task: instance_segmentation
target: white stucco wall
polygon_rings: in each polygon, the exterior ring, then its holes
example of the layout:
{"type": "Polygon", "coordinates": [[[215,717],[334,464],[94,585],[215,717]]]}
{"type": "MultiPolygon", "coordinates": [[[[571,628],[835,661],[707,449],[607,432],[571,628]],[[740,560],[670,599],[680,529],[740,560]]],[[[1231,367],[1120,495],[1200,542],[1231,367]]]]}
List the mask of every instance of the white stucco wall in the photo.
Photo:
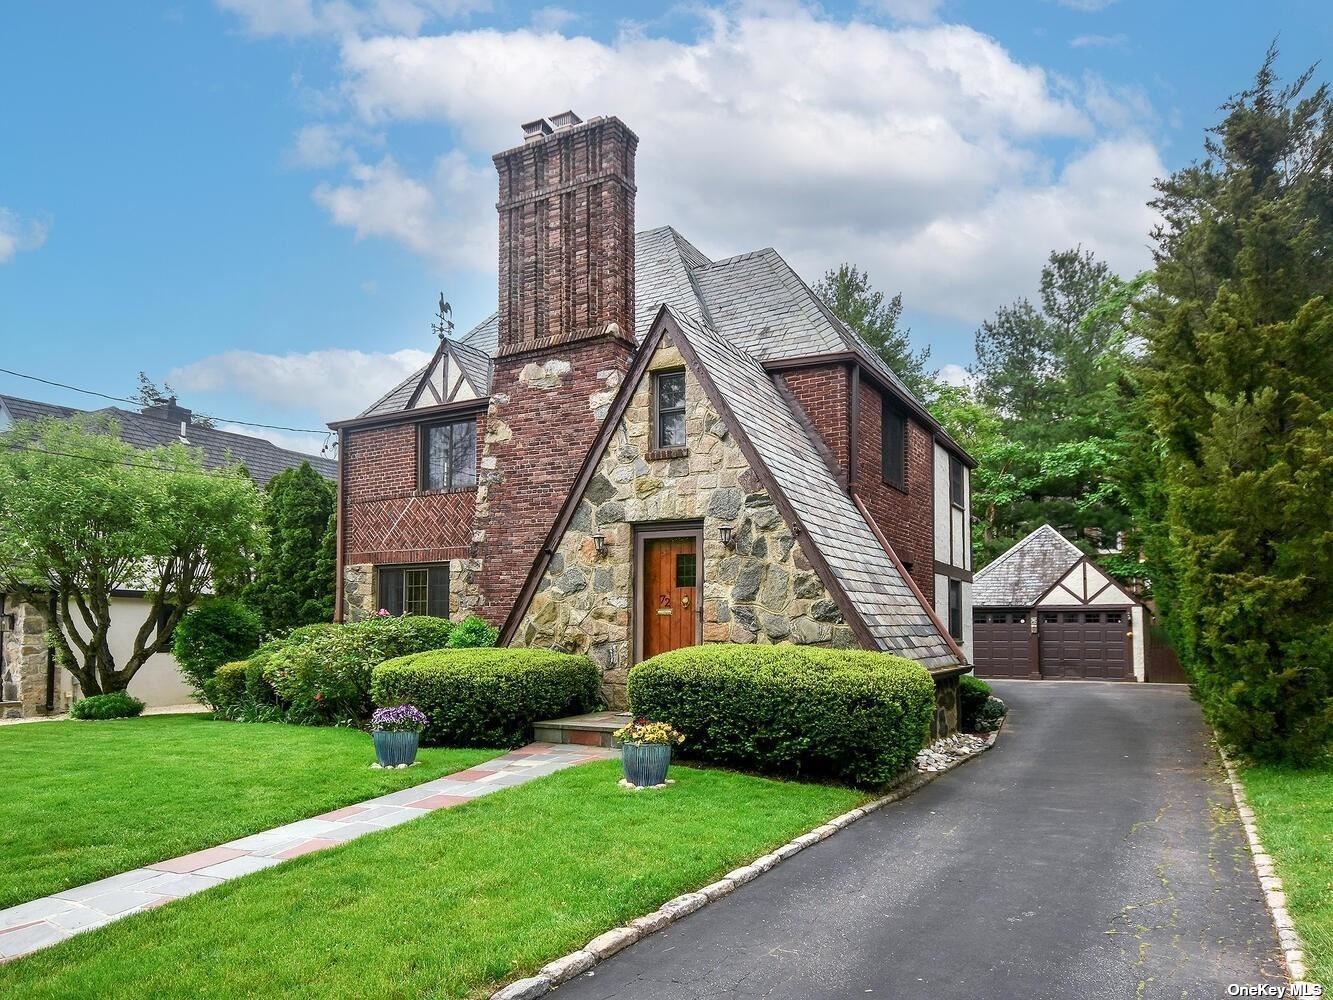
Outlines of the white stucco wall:
{"type": "MultiPolygon", "coordinates": [[[[950,496],[950,453],[937,442],[934,446],[933,514],[935,558],[937,562],[969,572],[972,564],[970,548],[970,470],[963,466],[964,484],[964,507],[960,509],[952,504],[950,496]]],[[[962,585],[962,618],[963,636],[958,641],[970,661],[972,657],[972,583],[964,581],[962,585]]],[[[936,572],[934,579],[935,611],[943,623],[948,624],[948,575],[936,572]]]]}
{"type": "MultiPolygon", "coordinates": [[[[161,652],[149,658],[131,680],[128,689],[129,693],[151,707],[192,703],[196,701],[188,685],[180,673],[174,657],[161,652]]],[[[109,639],[113,655],[118,666],[123,666],[130,656],[137,632],[149,610],[148,602],[140,598],[114,597],[111,602],[111,628],[109,639]]],[[[57,681],[68,693],[77,694],[77,683],[68,671],[61,669],[57,681]]]]}

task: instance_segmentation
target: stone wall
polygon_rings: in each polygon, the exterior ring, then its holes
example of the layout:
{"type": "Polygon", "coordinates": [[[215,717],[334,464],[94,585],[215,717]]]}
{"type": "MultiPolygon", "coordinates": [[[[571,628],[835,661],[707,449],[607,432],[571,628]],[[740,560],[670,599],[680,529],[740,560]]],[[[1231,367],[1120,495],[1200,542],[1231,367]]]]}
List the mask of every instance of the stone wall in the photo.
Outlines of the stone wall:
{"type": "MultiPolygon", "coordinates": [[[[602,668],[604,697],[616,708],[625,705],[625,679],[633,658],[635,598],[633,592],[634,528],[689,519],[703,523],[703,638],[704,642],[770,643],[783,641],[850,648],[856,645],[854,636],[784,521],[692,373],[686,372],[686,449],[657,458],[650,449],[651,379],[647,375],[635,392],[516,631],[513,645],[556,649],[589,654],[602,668]],[[599,530],[605,535],[607,554],[598,557],[592,535],[599,530]],[[721,544],[720,525],[733,526],[732,548],[721,544]]],[[[683,357],[667,337],[648,366],[651,371],[683,368],[683,357]]]]}
{"type": "MultiPolygon", "coordinates": [[[[49,648],[47,641],[48,611],[43,607],[19,601],[10,596],[5,601],[5,613],[15,613],[15,629],[3,636],[3,668],[0,672],[0,718],[19,718],[45,714],[49,648]]],[[[55,712],[63,712],[68,708],[62,687],[57,684],[55,712]]]]}
{"type": "Polygon", "coordinates": [[[936,710],[931,722],[930,739],[932,741],[957,733],[959,729],[959,673],[948,676],[934,676],[936,695],[936,710]]]}

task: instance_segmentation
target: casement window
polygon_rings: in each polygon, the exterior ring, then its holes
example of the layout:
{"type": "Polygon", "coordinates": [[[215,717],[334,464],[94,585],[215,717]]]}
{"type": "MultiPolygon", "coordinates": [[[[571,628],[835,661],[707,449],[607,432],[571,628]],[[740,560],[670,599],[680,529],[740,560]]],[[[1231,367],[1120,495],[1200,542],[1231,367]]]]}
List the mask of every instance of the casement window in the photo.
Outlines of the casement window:
{"type": "Polygon", "coordinates": [[[441,490],[473,487],[476,483],[476,422],[472,419],[423,426],[420,433],[419,486],[421,490],[441,490]]]}
{"type": "Polygon", "coordinates": [[[653,449],[660,450],[686,447],[685,384],[685,375],[683,371],[655,374],[653,384],[653,418],[654,432],[653,449]]]}
{"type": "Polygon", "coordinates": [[[963,605],[962,582],[951,578],[948,582],[948,627],[950,634],[953,638],[961,640],[963,636],[963,605]]]}
{"type": "Polygon", "coordinates": [[[882,404],[881,438],[882,454],[882,477],[885,482],[896,486],[902,489],[906,489],[906,416],[885,397],[882,404]]]}
{"type": "Polygon", "coordinates": [[[378,607],[394,615],[425,615],[445,618],[449,616],[448,564],[380,568],[378,572],[378,607]]]}
{"type": "Polygon", "coordinates": [[[965,508],[966,497],[964,467],[961,459],[951,455],[949,459],[949,476],[950,500],[952,505],[959,508],[965,508]]]}

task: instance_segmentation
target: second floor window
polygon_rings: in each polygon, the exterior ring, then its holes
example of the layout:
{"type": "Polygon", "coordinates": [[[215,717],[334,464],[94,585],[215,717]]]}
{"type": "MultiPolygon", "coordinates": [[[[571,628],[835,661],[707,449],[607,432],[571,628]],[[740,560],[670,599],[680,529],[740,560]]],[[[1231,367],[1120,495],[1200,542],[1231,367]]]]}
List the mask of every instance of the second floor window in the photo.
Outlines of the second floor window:
{"type": "Polygon", "coordinates": [[[906,417],[885,398],[882,405],[882,477],[884,481],[903,489],[906,489],[906,417]]]}
{"type": "Polygon", "coordinates": [[[966,499],[964,468],[963,463],[955,456],[950,456],[949,460],[950,488],[950,499],[953,506],[964,508],[966,499]]]}
{"type": "Polygon", "coordinates": [[[472,419],[424,426],[421,431],[420,488],[424,490],[440,490],[472,487],[476,482],[476,422],[472,419]]]}
{"type": "Polygon", "coordinates": [[[684,371],[658,374],[654,381],[654,449],[682,448],[686,446],[685,383],[684,371]]]}

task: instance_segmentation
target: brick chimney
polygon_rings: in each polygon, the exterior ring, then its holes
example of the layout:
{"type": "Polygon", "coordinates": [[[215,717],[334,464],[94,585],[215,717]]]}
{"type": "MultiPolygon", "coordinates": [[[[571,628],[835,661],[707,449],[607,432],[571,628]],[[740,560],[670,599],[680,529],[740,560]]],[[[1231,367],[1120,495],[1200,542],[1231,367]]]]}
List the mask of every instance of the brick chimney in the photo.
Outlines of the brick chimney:
{"type": "Polygon", "coordinates": [[[618,118],[600,117],[584,122],[571,111],[523,125],[524,144],[494,156],[499,182],[499,343],[482,445],[474,533],[477,557],[470,561],[463,599],[497,625],[505,621],[634,355],[634,160],[637,138],[618,118]]]}
{"type": "Polygon", "coordinates": [[[585,122],[570,111],[524,124],[524,144],[494,156],[499,182],[499,338],[502,356],[556,343],[609,334],[634,342],[634,166],[637,137],[616,117],[598,117],[585,122]]]}

